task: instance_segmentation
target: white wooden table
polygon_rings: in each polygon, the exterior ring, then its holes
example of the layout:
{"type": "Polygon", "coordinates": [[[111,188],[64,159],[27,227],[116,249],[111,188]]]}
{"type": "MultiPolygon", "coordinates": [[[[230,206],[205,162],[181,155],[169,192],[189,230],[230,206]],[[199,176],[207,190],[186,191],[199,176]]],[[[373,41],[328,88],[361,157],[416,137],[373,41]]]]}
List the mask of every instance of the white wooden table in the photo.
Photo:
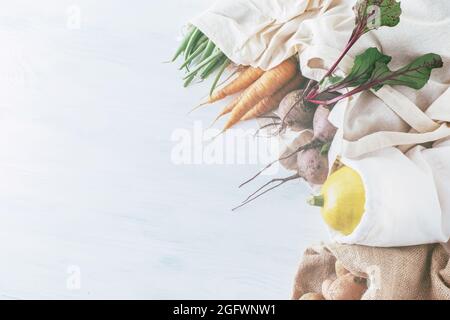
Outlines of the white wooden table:
{"type": "Polygon", "coordinates": [[[0,196],[0,297],[16,299],[37,298],[178,298],[276,298],[288,298],[297,263],[305,247],[326,238],[318,212],[304,204],[307,188],[299,183],[286,186],[235,214],[229,210],[268,177],[264,177],[247,189],[239,191],[236,186],[259,168],[254,165],[176,165],[171,162],[172,131],[182,128],[191,129],[196,118],[208,124],[218,111],[217,105],[187,117],[185,112],[197,103],[207,89],[201,86],[185,91],[175,66],[161,63],[173,53],[177,33],[188,18],[206,8],[208,0],[133,1],[95,0],[16,0],[2,3],[0,10],[0,196]]]}

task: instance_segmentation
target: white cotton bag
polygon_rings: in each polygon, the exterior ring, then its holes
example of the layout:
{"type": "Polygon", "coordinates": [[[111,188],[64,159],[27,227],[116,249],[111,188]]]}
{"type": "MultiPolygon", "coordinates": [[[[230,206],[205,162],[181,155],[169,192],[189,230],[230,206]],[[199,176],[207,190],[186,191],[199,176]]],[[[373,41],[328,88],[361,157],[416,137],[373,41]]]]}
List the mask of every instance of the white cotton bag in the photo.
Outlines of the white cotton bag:
{"type": "Polygon", "coordinates": [[[235,63],[241,65],[249,65],[267,70],[276,66],[288,58],[296,54],[298,41],[297,33],[299,27],[303,21],[326,9],[333,0],[219,0],[201,14],[194,18],[189,22],[197,27],[220,48],[223,53],[235,63]]]}
{"type": "MultiPolygon", "coordinates": [[[[341,158],[341,162],[357,171],[362,178],[366,193],[366,201],[365,212],[360,223],[353,233],[348,236],[330,230],[332,239],[340,243],[382,247],[405,246],[441,242],[447,242],[450,237],[450,207],[441,208],[441,200],[446,201],[450,194],[448,190],[440,194],[438,190],[439,184],[443,182],[439,175],[443,172],[450,172],[450,160],[446,163],[440,162],[441,166],[432,166],[429,162],[431,153],[422,147],[416,147],[405,155],[396,148],[388,148],[369,154],[358,160],[341,158]]],[[[439,155],[450,158],[450,147],[446,147],[445,150],[440,150],[439,155]]],[[[435,154],[435,149],[431,149],[435,154]]]]}

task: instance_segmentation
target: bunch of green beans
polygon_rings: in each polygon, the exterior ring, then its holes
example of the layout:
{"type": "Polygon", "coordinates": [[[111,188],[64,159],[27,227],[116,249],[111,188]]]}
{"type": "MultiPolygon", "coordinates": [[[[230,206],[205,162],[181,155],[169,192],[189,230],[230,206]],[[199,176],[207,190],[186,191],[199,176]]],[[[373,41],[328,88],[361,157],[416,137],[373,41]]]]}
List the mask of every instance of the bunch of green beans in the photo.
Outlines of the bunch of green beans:
{"type": "Polygon", "coordinates": [[[182,41],[172,60],[173,63],[181,56],[184,60],[179,70],[185,70],[186,73],[183,79],[184,81],[184,88],[188,86],[196,79],[204,80],[217,71],[217,74],[213,82],[210,92],[212,94],[224,72],[231,62],[212,41],[207,38],[197,27],[192,27],[185,37],[182,41]]]}

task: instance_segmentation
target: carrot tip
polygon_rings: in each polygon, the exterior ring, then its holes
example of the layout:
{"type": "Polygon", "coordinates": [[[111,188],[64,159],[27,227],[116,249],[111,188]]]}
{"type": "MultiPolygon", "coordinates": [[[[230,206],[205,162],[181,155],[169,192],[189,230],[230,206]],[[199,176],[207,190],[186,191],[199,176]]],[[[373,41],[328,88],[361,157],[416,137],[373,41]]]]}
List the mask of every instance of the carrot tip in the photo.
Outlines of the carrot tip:
{"type": "Polygon", "coordinates": [[[226,132],[226,129],[223,130],[217,135],[211,139],[211,142],[213,142],[222,135],[226,132]]]}
{"type": "Polygon", "coordinates": [[[217,116],[215,120],[212,122],[208,128],[209,129],[213,127],[222,116],[222,114],[218,116],[217,116]]]}
{"type": "Polygon", "coordinates": [[[196,106],[187,113],[187,115],[189,115],[193,112],[208,104],[208,102],[203,102],[205,103],[202,103],[196,106]]]}
{"type": "Polygon", "coordinates": [[[208,130],[212,128],[216,122],[217,121],[212,122],[207,128],[207,130],[208,130]]]}
{"type": "Polygon", "coordinates": [[[191,114],[195,111],[201,107],[202,106],[197,106],[193,108],[188,112],[187,113],[186,115],[190,115],[191,114]]]}

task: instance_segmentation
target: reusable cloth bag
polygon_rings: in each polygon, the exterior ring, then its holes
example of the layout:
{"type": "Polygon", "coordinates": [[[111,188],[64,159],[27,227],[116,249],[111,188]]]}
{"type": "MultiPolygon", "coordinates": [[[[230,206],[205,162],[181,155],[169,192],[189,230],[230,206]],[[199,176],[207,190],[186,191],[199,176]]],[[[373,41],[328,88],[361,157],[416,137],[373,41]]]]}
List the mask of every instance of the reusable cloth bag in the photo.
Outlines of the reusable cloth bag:
{"type": "MultiPolygon", "coordinates": [[[[450,89],[450,1],[442,0],[401,1],[403,11],[400,24],[393,28],[384,27],[366,34],[341,62],[338,73],[345,74],[349,72],[355,56],[370,47],[376,47],[384,53],[393,57],[390,67],[396,69],[425,53],[433,52],[442,55],[444,67],[433,71],[429,83],[421,90],[417,91],[409,88],[385,86],[377,92],[366,92],[342,101],[335,106],[330,119],[339,129],[330,151],[330,167],[338,160],[358,171],[364,180],[367,196],[366,211],[363,220],[355,232],[347,237],[331,232],[333,240],[343,243],[376,246],[404,246],[437,242],[447,242],[450,236],[450,147],[447,140],[450,135],[450,89]],[[417,144],[433,143],[433,148],[426,149],[417,144]]],[[[205,12],[192,20],[231,60],[238,64],[249,65],[270,69],[298,51],[301,71],[308,78],[320,80],[330,65],[337,59],[348,40],[354,25],[353,0],[228,0],[218,2],[205,12]]]]}
{"type": "Polygon", "coordinates": [[[292,299],[297,300],[303,295],[311,292],[320,293],[322,289],[322,283],[328,279],[332,280],[336,279],[335,266],[336,259],[340,261],[344,267],[355,275],[368,279],[368,288],[361,300],[450,300],[450,255],[443,245],[434,244],[397,248],[377,248],[364,246],[331,244],[312,247],[306,250],[299,267],[294,284],[292,299]]]}

